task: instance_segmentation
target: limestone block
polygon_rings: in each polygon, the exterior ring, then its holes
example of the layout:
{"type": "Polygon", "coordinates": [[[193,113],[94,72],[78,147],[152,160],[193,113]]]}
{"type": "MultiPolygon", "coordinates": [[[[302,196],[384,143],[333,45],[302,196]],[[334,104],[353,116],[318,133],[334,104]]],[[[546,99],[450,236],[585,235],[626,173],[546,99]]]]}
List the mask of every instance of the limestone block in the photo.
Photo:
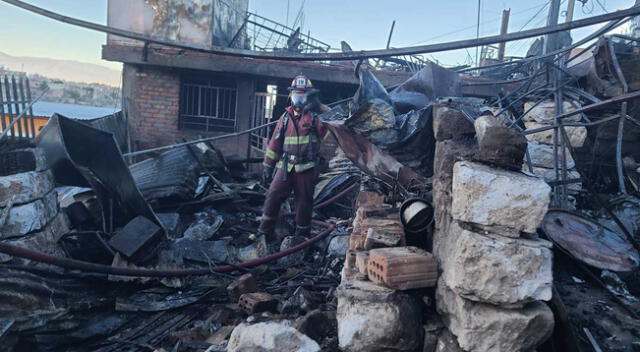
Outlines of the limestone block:
{"type": "Polygon", "coordinates": [[[457,338],[458,343],[463,350],[472,352],[479,351],[485,352],[524,351],[532,351],[552,335],[554,324],[553,312],[542,302],[534,302],[529,304],[523,309],[508,309],[488,304],[474,302],[463,298],[447,287],[444,282],[440,279],[436,292],[436,299],[437,309],[447,327],[457,338]]]}
{"type": "MultiPolygon", "coordinates": [[[[583,126],[568,126],[564,128],[568,136],[570,145],[575,148],[579,148],[583,146],[587,136],[587,129],[583,126]]],[[[549,129],[541,132],[526,135],[526,138],[530,141],[536,141],[543,144],[553,145],[553,129],[549,129]]],[[[537,122],[525,121],[525,126],[527,130],[537,129],[550,126],[547,124],[542,124],[537,122]]]]}
{"type": "MultiPolygon", "coordinates": [[[[542,144],[536,141],[530,141],[528,144],[528,149],[531,160],[532,166],[546,168],[554,169],[554,145],[542,144]]],[[[569,148],[565,148],[566,154],[566,165],[569,170],[575,167],[575,163],[570,152],[569,148]]],[[[560,166],[562,149],[558,146],[558,161],[560,166]]],[[[523,167],[526,171],[528,169],[523,167]]],[[[526,165],[526,161],[523,165],[526,165]]]]}
{"type": "Polygon", "coordinates": [[[56,244],[60,237],[70,231],[68,219],[64,213],[60,212],[42,230],[17,238],[4,241],[2,242],[12,245],[53,255],[64,256],[62,249],[56,244]]]}
{"type": "Polygon", "coordinates": [[[283,323],[275,322],[272,321],[253,324],[254,325],[243,323],[237,326],[232,332],[228,342],[227,349],[228,352],[247,352],[251,351],[272,352],[281,352],[285,351],[300,352],[315,352],[321,350],[319,345],[313,340],[292,327],[283,323]]]}
{"type": "Polygon", "coordinates": [[[462,297],[474,301],[512,307],[520,307],[529,302],[540,300],[549,301],[552,295],[552,260],[551,243],[541,239],[517,239],[494,235],[484,235],[465,230],[457,234],[442,276],[446,285],[462,297]]]}
{"type": "Polygon", "coordinates": [[[523,134],[513,128],[501,125],[491,116],[482,116],[475,121],[476,135],[478,143],[478,149],[474,157],[475,160],[497,165],[509,169],[519,169],[526,151],[527,145],[527,139],[523,134]]]}
{"type": "Polygon", "coordinates": [[[441,230],[447,227],[450,220],[451,194],[451,188],[453,173],[453,167],[456,162],[471,157],[475,151],[476,143],[475,138],[471,137],[467,137],[437,142],[436,145],[434,159],[433,194],[434,217],[436,230],[434,234],[434,245],[437,241],[436,237],[441,234],[441,230]]]}
{"type": "Polygon", "coordinates": [[[454,169],[452,191],[452,216],[455,220],[489,226],[499,226],[513,229],[520,232],[534,233],[547,211],[550,198],[550,187],[540,178],[528,176],[520,173],[494,169],[482,164],[463,161],[455,164],[454,169]]]}
{"type": "MultiPolygon", "coordinates": [[[[447,329],[443,329],[438,336],[437,342],[434,350],[430,350],[429,352],[465,352],[460,347],[455,336],[447,329]]],[[[423,351],[427,352],[427,350],[423,351]]]]}
{"type": "MultiPolygon", "coordinates": [[[[547,182],[551,182],[556,180],[555,170],[553,169],[534,167],[533,172],[534,175],[543,179],[547,182]]],[[[575,170],[567,170],[567,179],[574,179],[582,177],[579,172],[575,170]]],[[[580,191],[582,188],[582,182],[574,183],[568,185],[568,189],[571,191],[580,191]]],[[[529,171],[528,167],[524,166],[523,169],[528,172],[529,171]]]]}
{"type": "Polygon", "coordinates": [[[39,172],[34,171],[9,175],[0,177],[0,207],[6,207],[10,201],[15,205],[31,202],[43,197],[54,188],[54,180],[51,171],[50,170],[39,172]]]}
{"type": "Polygon", "coordinates": [[[438,141],[454,138],[453,137],[465,134],[469,134],[473,135],[475,131],[473,124],[463,113],[458,110],[446,106],[440,105],[433,108],[433,128],[435,139],[438,141]]]}
{"type": "Polygon", "coordinates": [[[0,238],[7,238],[20,236],[25,234],[43,229],[45,226],[58,212],[57,192],[55,190],[48,193],[44,198],[25,204],[12,207],[6,220],[4,226],[0,227],[0,238]]]}
{"type": "MultiPolygon", "coordinates": [[[[548,100],[542,102],[531,109],[531,107],[537,102],[526,102],[524,105],[524,110],[529,111],[523,118],[524,121],[532,121],[542,123],[553,124],[556,116],[556,103],[552,100],[548,100]]],[[[563,101],[563,113],[571,112],[581,107],[577,102],[569,101],[563,101]]],[[[580,121],[580,113],[566,118],[563,121],[572,122],[580,121]]]]}
{"type": "Polygon", "coordinates": [[[474,127],[476,134],[477,141],[484,139],[485,134],[488,129],[496,126],[500,126],[497,120],[494,116],[484,115],[477,118],[474,122],[474,127]]]}
{"type": "Polygon", "coordinates": [[[421,306],[418,299],[410,295],[377,285],[368,281],[354,280],[343,281],[336,291],[336,295],[338,300],[337,311],[339,348],[343,351],[352,352],[395,351],[413,351],[422,344],[424,330],[422,325],[421,306]]]}

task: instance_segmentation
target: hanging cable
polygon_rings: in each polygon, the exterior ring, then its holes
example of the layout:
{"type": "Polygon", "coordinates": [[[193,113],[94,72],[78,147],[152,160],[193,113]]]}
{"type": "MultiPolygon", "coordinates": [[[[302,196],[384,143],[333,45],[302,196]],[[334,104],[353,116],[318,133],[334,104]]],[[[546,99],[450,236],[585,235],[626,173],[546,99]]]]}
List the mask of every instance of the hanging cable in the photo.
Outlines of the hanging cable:
{"type": "Polygon", "coordinates": [[[363,58],[376,58],[419,54],[454,50],[512,41],[589,26],[599,23],[636,15],[640,15],[640,7],[635,6],[607,14],[590,17],[566,23],[502,35],[495,35],[475,39],[454,41],[436,44],[397,48],[334,53],[297,53],[275,52],[256,52],[251,50],[187,43],[129,31],[82,20],[53,12],[27,3],[19,0],[1,0],[4,2],[55,20],[74,25],[152,44],[156,44],[213,54],[251,58],[290,61],[298,61],[355,60],[363,58]]]}

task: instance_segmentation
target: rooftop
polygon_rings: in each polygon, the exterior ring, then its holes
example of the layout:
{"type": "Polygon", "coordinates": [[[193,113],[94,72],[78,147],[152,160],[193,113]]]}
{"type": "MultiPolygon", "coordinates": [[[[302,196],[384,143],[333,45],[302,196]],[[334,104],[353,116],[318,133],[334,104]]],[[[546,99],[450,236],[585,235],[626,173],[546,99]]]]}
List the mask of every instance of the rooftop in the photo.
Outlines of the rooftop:
{"type": "Polygon", "coordinates": [[[51,102],[39,101],[32,106],[34,116],[38,116],[51,117],[55,112],[70,118],[79,119],[92,119],[101,117],[112,114],[120,110],[116,108],[89,106],[51,102]]]}

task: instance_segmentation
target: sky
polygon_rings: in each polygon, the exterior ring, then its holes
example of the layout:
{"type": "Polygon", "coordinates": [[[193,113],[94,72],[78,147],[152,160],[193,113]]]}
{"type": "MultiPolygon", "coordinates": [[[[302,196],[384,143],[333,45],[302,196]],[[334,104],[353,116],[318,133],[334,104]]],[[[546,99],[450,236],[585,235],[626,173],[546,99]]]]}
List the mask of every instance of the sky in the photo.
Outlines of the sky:
{"type": "MultiPolygon", "coordinates": [[[[340,48],[340,41],[345,40],[356,50],[385,48],[392,21],[396,21],[390,47],[398,47],[475,38],[478,4],[477,0],[348,0],[250,0],[249,10],[263,16],[283,23],[287,22],[291,25],[302,7],[304,15],[303,32],[310,31],[312,36],[336,48],[340,48]]],[[[101,60],[101,47],[105,42],[105,34],[65,24],[39,16],[5,3],[0,3],[0,51],[15,56],[31,56],[73,60],[98,64],[120,70],[121,64],[101,60]]],[[[499,32],[502,9],[511,9],[509,32],[539,27],[545,25],[549,0],[480,0],[480,36],[494,35],[499,32]]],[[[107,0],[25,0],[30,3],[66,15],[102,24],[107,22],[107,0]]],[[[630,7],[635,0],[587,0],[585,5],[576,0],[574,20],[630,7]]],[[[475,49],[470,49],[428,55],[444,65],[468,64],[475,56],[475,49]]],[[[508,43],[506,55],[524,55],[531,40],[508,43]]],[[[595,30],[597,26],[572,31],[574,41],[595,30]]],[[[562,12],[560,21],[564,21],[565,1],[561,5],[562,12]]]]}

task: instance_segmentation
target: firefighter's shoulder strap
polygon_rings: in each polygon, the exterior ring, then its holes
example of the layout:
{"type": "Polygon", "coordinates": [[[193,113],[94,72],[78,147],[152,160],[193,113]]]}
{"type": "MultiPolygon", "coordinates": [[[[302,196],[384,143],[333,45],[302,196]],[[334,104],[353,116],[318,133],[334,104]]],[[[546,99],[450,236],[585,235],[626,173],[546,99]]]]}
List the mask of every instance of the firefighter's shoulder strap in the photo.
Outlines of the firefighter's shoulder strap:
{"type": "Polygon", "coordinates": [[[276,139],[281,143],[279,144],[283,144],[285,137],[287,126],[289,119],[289,114],[286,110],[281,117],[282,118],[282,122],[278,131],[277,130],[276,139]]]}

